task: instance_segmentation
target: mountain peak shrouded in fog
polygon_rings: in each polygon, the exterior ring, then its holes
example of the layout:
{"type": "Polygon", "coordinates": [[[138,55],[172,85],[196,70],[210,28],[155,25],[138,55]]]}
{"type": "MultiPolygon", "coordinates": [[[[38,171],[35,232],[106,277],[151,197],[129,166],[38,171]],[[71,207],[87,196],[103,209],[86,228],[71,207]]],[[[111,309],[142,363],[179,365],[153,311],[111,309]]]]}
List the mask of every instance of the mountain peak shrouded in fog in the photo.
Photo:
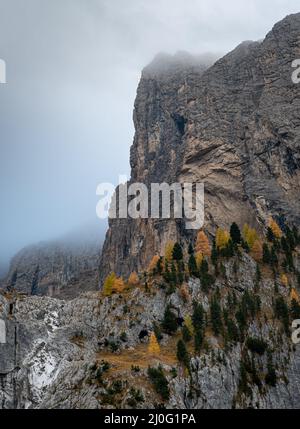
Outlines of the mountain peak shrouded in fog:
{"type": "MultiPolygon", "coordinates": [[[[300,127],[294,116],[299,109],[298,95],[299,87],[292,82],[292,63],[298,54],[300,13],[281,20],[266,36],[262,42],[244,42],[217,61],[205,66],[189,54],[181,53],[174,55],[159,54],[150,65],[145,68],[138,88],[134,111],[136,131],[131,152],[132,179],[139,183],[205,183],[205,216],[204,228],[211,232],[215,225],[225,227],[234,219],[241,226],[245,224],[254,225],[259,229],[267,228],[268,219],[273,216],[298,226],[300,217],[299,188],[299,145],[300,127]]],[[[195,232],[185,228],[183,219],[172,219],[164,223],[156,219],[137,220],[129,219],[127,225],[117,218],[110,222],[110,228],[102,252],[100,275],[102,280],[111,272],[126,276],[150,263],[153,254],[161,254],[168,240],[188,244],[195,232]]]]}
{"type": "Polygon", "coordinates": [[[145,67],[143,71],[143,75],[148,74],[152,75],[159,74],[167,74],[173,71],[183,68],[191,68],[204,70],[210,67],[216,60],[223,55],[219,54],[208,53],[199,55],[193,55],[185,51],[178,51],[173,55],[162,52],[156,55],[149,65],[145,67]]]}
{"type": "Polygon", "coordinates": [[[2,263],[0,263],[0,280],[4,278],[8,270],[8,264],[2,263]]]}
{"type": "MultiPolygon", "coordinates": [[[[299,85],[291,75],[293,62],[300,52],[300,14],[289,16],[271,28],[276,19],[295,9],[293,0],[265,2],[153,0],[112,1],[50,0],[7,0],[6,15],[0,17],[0,50],[5,39],[10,85],[5,87],[0,105],[1,154],[0,159],[1,242],[0,257],[22,247],[12,259],[8,275],[0,285],[0,409],[98,409],[105,422],[139,424],[137,409],[153,410],[154,423],[184,423],[188,417],[194,424],[203,409],[297,409],[300,402],[300,325],[300,206],[299,202],[300,158],[299,85]],[[102,250],[106,222],[87,222],[94,215],[101,182],[117,184],[119,175],[126,175],[131,140],[132,105],[135,133],[130,151],[131,183],[137,184],[140,213],[147,198],[141,199],[142,184],[146,195],[152,184],[176,184],[185,209],[160,216],[132,216],[131,204],[127,216],[110,219],[102,250]],[[195,184],[196,198],[183,192],[186,184],[195,184]],[[157,409],[193,411],[165,416],[157,409]],[[229,52],[226,56],[195,55],[195,52],[229,52]],[[198,222],[188,222],[192,205],[198,222]],[[263,42],[238,42],[250,39],[259,40],[269,30],[263,42]],[[155,52],[177,52],[173,54],[159,54],[149,63],[155,52]],[[119,409],[126,409],[126,416],[119,416],[119,409]]],[[[175,208],[176,189],[167,206],[175,208]]],[[[126,203],[134,197],[130,191],[126,203]]]]}
{"type": "MultiPolygon", "coordinates": [[[[157,1],[140,0],[128,2],[125,9],[123,0],[106,1],[90,0],[86,2],[80,1],[2,0],[0,20],[0,58],[6,61],[7,85],[0,85],[0,119],[1,141],[0,172],[0,238],[0,262],[4,267],[15,253],[28,244],[54,238],[92,218],[97,202],[94,191],[100,182],[115,183],[119,174],[129,174],[129,149],[133,138],[132,107],[141,70],[159,52],[169,52],[168,61],[198,66],[197,54],[207,52],[226,53],[243,40],[260,40],[285,14],[297,12],[299,0],[267,1],[253,0],[247,3],[234,0],[204,2],[175,0],[157,1]],[[182,52],[172,56],[177,50],[182,52]]],[[[202,56],[205,68],[215,61],[214,57],[207,60],[202,56]]]]}
{"type": "Polygon", "coordinates": [[[12,290],[30,295],[44,295],[62,298],[73,298],[82,293],[89,290],[97,290],[98,286],[98,273],[101,251],[106,229],[106,222],[99,222],[88,223],[56,239],[37,243],[26,247],[21,250],[12,258],[7,276],[2,282],[2,286],[10,290],[12,290]]]}

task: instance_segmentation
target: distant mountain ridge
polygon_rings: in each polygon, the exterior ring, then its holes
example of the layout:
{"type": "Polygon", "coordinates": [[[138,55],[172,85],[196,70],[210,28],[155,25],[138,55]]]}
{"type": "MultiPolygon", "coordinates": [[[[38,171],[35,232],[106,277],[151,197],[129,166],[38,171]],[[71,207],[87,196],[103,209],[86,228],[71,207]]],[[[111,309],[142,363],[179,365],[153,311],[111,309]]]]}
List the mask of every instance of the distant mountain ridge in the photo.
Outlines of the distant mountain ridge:
{"type": "Polygon", "coordinates": [[[73,298],[84,292],[97,289],[99,263],[104,233],[104,228],[100,223],[96,225],[89,225],[85,227],[66,234],[60,239],[29,246],[23,249],[12,259],[7,277],[2,282],[2,286],[9,290],[31,295],[48,296],[69,299],[73,298]]]}

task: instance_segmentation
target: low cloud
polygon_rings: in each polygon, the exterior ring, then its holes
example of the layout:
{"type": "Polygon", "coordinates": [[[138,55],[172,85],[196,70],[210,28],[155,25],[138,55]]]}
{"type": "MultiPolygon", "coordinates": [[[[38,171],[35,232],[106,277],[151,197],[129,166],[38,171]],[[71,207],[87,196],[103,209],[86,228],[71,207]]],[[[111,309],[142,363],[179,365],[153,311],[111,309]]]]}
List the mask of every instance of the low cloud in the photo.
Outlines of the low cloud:
{"type": "Polygon", "coordinates": [[[194,54],[227,52],[243,40],[261,39],[274,23],[290,13],[297,12],[298,2],[274,0],[261,1],[181,0],[132,0],[126,3],[122,0],[2,0],[0,20],[0,56],[6,63],[8,85],[0,85],[0,119],[1,141],[0,168],[0,198],[1,202],[0,225],[0,261],[2,266],[22,246],[40,240],[50,239],[95,218],[96,197],[95,192],[97,184],[104,181],[116,182],[119,174],[129,174],[129,148],[133,138],[132,109],[141,70],[160,50],[172,54],[180,50],[194,54]]]}

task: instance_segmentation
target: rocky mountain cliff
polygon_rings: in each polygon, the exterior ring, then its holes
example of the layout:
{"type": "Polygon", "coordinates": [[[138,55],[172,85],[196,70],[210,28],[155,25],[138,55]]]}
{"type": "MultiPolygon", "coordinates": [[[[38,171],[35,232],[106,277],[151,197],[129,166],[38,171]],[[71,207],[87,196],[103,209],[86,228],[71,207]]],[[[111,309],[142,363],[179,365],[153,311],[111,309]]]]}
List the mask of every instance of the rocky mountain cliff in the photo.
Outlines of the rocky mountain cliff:
{"type": "MultiPolygon", "coordinates": [[[[205,186],[205,229],[209,232],[219,226],[226,226],[234,219],[241,226],[245,223],[263,229],[269,216],[300,225],[299,189],[300,185],[300,86],[292,83],[292,61],[300,57],[300,14],[294,14],[277,23],[262,42],[245,42],[212,66],[193,60],[184,61],[180,55],[173,57],[161,55],[145,68],[138,88],[134,111],[135,137],[131,152],[131,181],[144,183],[203,182],[205,186]]],[[[192,231],[186,231],[180,221],[146,220],[111,220],[103,251],[100,270],[102,281],[111,270],[123,276],[147,266],[154,252],[161,254],[168,240],[188,242],[192,231]]]]}
{"type": "MultiPolygon", "coordinates": [[[[292,344],[290,336],[285,329],[280,314],[276,314],[274,302],[282,298],[290,304],[290,288],[275,281],[266,270],[257,284],[256,264],[249,255],[245,254],[223,261],[225,273],[217,279],[209,295],[199,279],[191,278],[185,286],[185,295],[178,287],[171,295],[162,287],[160,277],[150,275],[147,280],[121,294],[106,296],[99,292],[89,292],[69,302],[45,297],[26,297],[8,293],[0,294],[0,321],[5,324],[6,338],[0,335],[0,408],[85,408],[148,408],[190,409],[245,408],[300,408],[300,347],[292,344]],[[201,352],[195,354],[192,340],[187,343],[189,356],[188,371],[176,356],[176,344],[182,336],[182,321],[192,315],[196,327],[196,301],[204,308],[205,337],[201,352]],[[211,297],[218,292],[220,306],[232,316],[246,305],[245,322],[241,341],[238,331],[231,337],[235,332],[226,327],[217,335],[212,331],[211,318],[212,304],[211,297]],[[160,352],[152,355],[148,345],[150,332],[164,326],[158,335],[160,342],[160,352]],[[161,371],[158,385],[149,375],[148,366],[161,371]],[[165,318],[168,307],[172,309],[173,319],[165,318]],[[259,308],[252,307],[259,297],[259,308]]],[[[299,249],[295,263],[300,271],[299,249]]],[[[294,276],[290,276],[290,287],[295,287],[294,276]]]]}
{"type": "Polygon", "coordinates": [[[12,259],[7,277],[2,282],[2,286],[10,291],[14,291],[28,295],[50,296],[67,299],[74,298],[83,292],[91,290],[97,290],[99,265],[102,243],[102,238],[104,234],[101,226],[89,226],[77,231],[73,232],[58,240],[50,242],[46,242],[26,247],[22,250],[12,259]]]}
{"type": "Polygon", "coordinates": [[[300,55],[300,13],[286,18],[273,28],[262,43],[246,42],[212,66],[182,54],[173,58],[160,56],[144,70],[137,97],[134,116],[136,133],[131,153],[132,181],[152,182],[204,181],[206,185],[205,231],[188,232],[180,221],[111,220],[100,266],[102,280],[111,270],[118,274],[109,276],[99,291],[85,292],[71,300],[35,295],[70,295],[74,273],[91,273],[97,257],[70,255],[55,247],[45,253],[42,245],[20,254],[10,272],[8,290],[0,291],[0,409],[26,408],[163,409],[300,408],[300,348],[293,334],[292,322],[300,317],[299,144],[299,87],[291,82],[291,62],[300,55]],[[164,255],[165,243],[173,241],[171,251],[164,255]],[[238,225],[249,224],[241,231],[238,225]]]}

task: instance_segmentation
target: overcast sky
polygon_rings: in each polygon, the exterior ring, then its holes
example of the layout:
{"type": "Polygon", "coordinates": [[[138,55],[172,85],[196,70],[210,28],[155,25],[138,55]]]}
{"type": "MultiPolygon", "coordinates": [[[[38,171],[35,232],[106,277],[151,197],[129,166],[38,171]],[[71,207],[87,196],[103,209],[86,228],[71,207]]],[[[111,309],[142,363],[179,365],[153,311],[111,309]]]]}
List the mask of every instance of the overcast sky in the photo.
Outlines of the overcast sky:
{"type": "Polygon", "coordinates": [[[299,0],[125,0],[0,0],[0,56],[7,64],[7,85],[0,85],[0,266],[23,246],[36,241],[51,239],[95,218],[96,197],[95,190],[99,182],[117,182],[118,174],[129,174],[129,150],[133,136],[132,112],[136,89],[142,68],[160,51],[175,53],[178,49],[194,53],[217,52],[225,53],[244,40],[262,39],[275,23],[290,13],[300,12],[299,0]]]}

